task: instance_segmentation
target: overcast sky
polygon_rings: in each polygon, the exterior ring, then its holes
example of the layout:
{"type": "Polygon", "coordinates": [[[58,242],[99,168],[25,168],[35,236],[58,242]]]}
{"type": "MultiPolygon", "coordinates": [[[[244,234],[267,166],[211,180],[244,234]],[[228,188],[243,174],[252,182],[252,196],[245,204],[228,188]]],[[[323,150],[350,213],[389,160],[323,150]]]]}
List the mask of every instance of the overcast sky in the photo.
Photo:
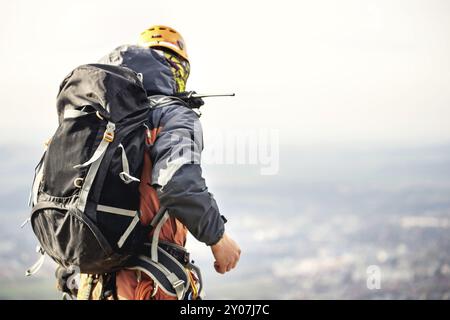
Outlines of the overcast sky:
{"type": "Polygon", "coordinates": [[[0,105],[2,109],[0,144],[19,140],[38,145],[53,133],[56,123],[55,98],[59,84],[66,74],[78,65],[95,61],[118,45],[136,42],[139,33],[153,24],[168,24],[183,34],[191,60],[191,76],[188,88],[201,92],[236,91],[237,97],[210,100],[204,110],[202,119],[206,134],[214,130],[274,128],[280,130],[281,142],[287,144],[423,144],[448,142],[450,137],[450,2],[425,0],[351,1],[136,1],[91,0],[86,1],[14,1],[2,2],[0,17],[1,70],[0,83],[0,105]]]}

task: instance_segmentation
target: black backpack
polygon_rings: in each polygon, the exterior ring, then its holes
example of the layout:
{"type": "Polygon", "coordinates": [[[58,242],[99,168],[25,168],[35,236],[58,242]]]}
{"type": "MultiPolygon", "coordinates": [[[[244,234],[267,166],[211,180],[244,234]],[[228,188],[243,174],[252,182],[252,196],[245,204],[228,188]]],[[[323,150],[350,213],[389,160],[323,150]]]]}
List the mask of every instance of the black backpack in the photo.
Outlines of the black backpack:
{"type": "Polygon", "coordinates": [[[57,108],[59,125],[36,169],[31,198],[32,212],[30,218],[33,230],[39,241],[43,251],[60,265],[66,268],[78,267],[82,273],[100,274],[115,271],[124,266],[131,257],[139,254],[150,228],[142,225],[139,219],[139,182],[146,145],[146,136],[150,134],[147,124],[151,107],[143,85],[141,76],[130,69],[117,66],[98,64],[90,64],[81,66],[72,71],[62,82],[57,99],[57,108]]]}

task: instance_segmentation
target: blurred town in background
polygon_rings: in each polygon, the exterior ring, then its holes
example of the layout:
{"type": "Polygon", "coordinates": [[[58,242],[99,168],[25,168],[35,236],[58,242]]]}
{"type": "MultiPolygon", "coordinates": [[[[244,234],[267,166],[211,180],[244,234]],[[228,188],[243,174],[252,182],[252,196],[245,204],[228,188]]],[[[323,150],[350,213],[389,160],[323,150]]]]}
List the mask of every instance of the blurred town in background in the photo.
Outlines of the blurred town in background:
{"type": "MultiPolygon", "coordinates": [[[[215,274],[209,248],[192,238],[187,242],[193,258],[202,268],[207,298],[216,299],[450,299],[450,145],[432,147],[378,148],[353,147],[305,148],[282,146],[280,150],[280,169],[278,174],[269,176],[260,175],[260,167],[248,165],[205,165],[204,171],[210,190],[215,196],[223,213],[228,219],[227,229],[239,241],[243,252],[239,267],[226,275],[215,274]],[[370,265],[378,267],[380,272],[380,287],[371,289],[367,286],[370,265]]],[[[28,189],[33,171],[33,160],[38,159],[40,150],[33,148],[1,147],[0,232],[0,299],[59,299],[59,294],[55,289],[54,264],[48,261],[37,275],[26,279],[24,272],[38,256],[34,251],[36,243],[29,224],[20,230],[20,225],[30,212],[27,206],[28,189]]]]}

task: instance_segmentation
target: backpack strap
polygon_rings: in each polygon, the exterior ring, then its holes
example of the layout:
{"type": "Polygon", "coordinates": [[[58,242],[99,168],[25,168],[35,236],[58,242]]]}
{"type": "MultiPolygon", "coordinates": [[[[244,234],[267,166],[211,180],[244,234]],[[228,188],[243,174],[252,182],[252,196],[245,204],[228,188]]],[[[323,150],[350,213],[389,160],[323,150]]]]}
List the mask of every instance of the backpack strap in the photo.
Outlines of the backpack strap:
{"type": "Polygon", "coordinates": [[[120,249],[121,248],[128,238],[140,220],[140,216],[139,211],[128,210],[122,208],[114,207],[98,204],[96,208],[97,211],[99,211],[122,216],[131,217],[133,218],[127,228],[118,240],[117,245],[120,249]]]}
{"type": "Polygon", "coordinates": [[[168,105],[170,105],[176,98],[171,96],[161,95],[153,95],[148,97],[150,101],[150,105],[152,108],[161,107],[168,105]]]}
{"type": "Polygon", "coordinates": [[[89,113],[81,110],[73,109],[66,109],[64,112],[63,118],[66,119],[77,118],[83,116],[91,114],[89,113]]]}
{"type": "Polygon", "coordinates": [[[130,267],[127,269],[142,271],[154,281],[155,285],[159,286],[165,293],[171,296],[177,297],[177,299],[182,300],[185,296],[189,288],[189,277],[184,266],[169,254],[159,247],[157,248],[158,262],[153,261],[150,257],[143,255],[136,257],[130,262],[130,267]]]}
{"type": "Polygon", "coordinates": [[[148,228],[153,231],[151,242],[144,245],[150,247],[150,255],[144,254],[135,257],[130,260],[127,269],[136,270],[143,272],[153,280],[156,286],[160,287],[167,295],[175,297],[180,300],[184,298],[189,288],[189,277],[184,265],[159,246],[159,236],[163,225],[165,224],[169,217],[168,210],[162,206],[152,220],[148,228]]]}
{"type": "Polygon", "coordinates": [[[110,142],[112,142],[114,138],[115,124],[111,122],[108,122],[104,134],[103,138],[101,142],[91,158],[83,164],[79,164],[74,166],[75,169],[80,168],[86,167],[91,164],[95,162],[103,156],[110,142]]]}
{"type": "Polygon", "coordinates": [[[121,248],[130,235],[131,233],[139,222],[140,220],[140,218],[138,212],[136,212],[136,213],[129,225],[122,235],[117,243],[117,245],[120,249],[121,248]]]}
{"type": "Polygon", "coordinates": [[[91,165],[86,176],[80,193],[78,205],[78,209],[83,213],[86,206],[88,195],[93,183],[99,168],[108,146],[112,142],[114,138],[115,124],[109,121],[104,132],[103,138],[93,155],[88,161],[82,164],[74,166],[74,168],[85,167],[91,165]]]}
{"type": "Polygon", "coordinates": [[[150,226],[154,228],[153,236],[152,234],[151,251],[151,258],[154,262],[158,263],[158,256],[157,251],[158,247],[159,237],[161,230],[162,227],[168,219],[169,217],[168,211],[164,208],[161,209],[155,217],[152,222],[150,226]]]}
{"type": "Polygon", "coordinates": [[[124,183],[128,184],[132,182],[140,182],[140,179],[137,178],[130,175],[128,159],[124,148],[122,144],[119,144],[119,147],[121,150],[122,165],[123,171],[119,173],[119,177],[121,178],[124,183]]]}
{"type": "Polygon", "coordinates": [[[36,251],[37,252],[41,255],[40,256],[36,262],[28,269],[27,269],[25,274],[26,276],[30,276],[36,273],[42,266],[44,262],[45,258],[45,253],[42,247],[41,246],[37,246],[36,251]]]}
{"type": "Polygon", "coordinates": [[[45,150],[38,164],[35,169],[35,175],[33,181],[32,188],[30,194],[29,202],[29,206],[32,206],[37,203],[37,199],[38,195],[39,187],[43,177],[43,173],[44,165],[43,165],[46,152],[45,150]]]}

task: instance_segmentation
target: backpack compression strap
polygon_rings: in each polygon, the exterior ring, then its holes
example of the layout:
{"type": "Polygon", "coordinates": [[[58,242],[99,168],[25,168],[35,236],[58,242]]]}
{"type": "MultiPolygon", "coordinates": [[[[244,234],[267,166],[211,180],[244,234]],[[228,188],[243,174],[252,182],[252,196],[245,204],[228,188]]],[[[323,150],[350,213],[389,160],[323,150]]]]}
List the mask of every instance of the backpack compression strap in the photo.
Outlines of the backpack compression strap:
{"type": "Polygon", "coordinates": [[[94,153],[92,157],[87,161],[85,163],[74,166],[74,168],[86,167],[86,166],[90,165],[89,171],[86,176],[81,190],[79,199],[78,208],[83,213],[87,202],[87,198],[92,185],[96,176],[98,170],[106,151],[108,146],[114,139],[115,124],[111,122],[108,122],[101,142],[94,153]]]}
{"type": "Polygon", "coordinates": [[[162,227],[169,217],[168,210],[162,206],[153,219],[149,227],[154,230],[150,246],[151,248],[151,252],[150,257],[143,255],[134,258],[130,263],[130,267],[128,269],[141,271],[148,275],[165,293],[172,296],[176,296],[179,300],[183,299],[189,288],[189,277],[184,266],[167,252],[159,246],[159,237],[162,227]]]}

